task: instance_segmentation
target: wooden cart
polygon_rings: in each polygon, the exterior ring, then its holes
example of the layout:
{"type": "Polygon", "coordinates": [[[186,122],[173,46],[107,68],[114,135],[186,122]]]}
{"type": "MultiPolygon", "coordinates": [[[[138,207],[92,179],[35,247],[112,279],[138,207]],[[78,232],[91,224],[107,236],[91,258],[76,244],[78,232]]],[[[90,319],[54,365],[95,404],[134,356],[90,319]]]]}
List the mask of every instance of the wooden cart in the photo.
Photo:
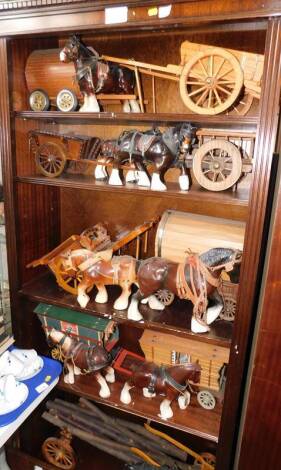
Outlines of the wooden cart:
{"type": "MultiPolygon", "coordinates": [[[[226,111],[244,115],[249,111],[254,98],[260,99],[262,71],[263,73],[264,55],[256,54],[184,41],[181,46],[181,64],[162,66],[107,56],[102,56],[103,59],[118,63],[134,70],[136,74],[136,80],[141,109],[144,110],[141,88],[139,84],[139,72],[156,77],[178,81],[181,98],[188,109],[197,114],[210,115],[215,115],[226,111]]],[[[155,89],[153,85],[153,107],[155,112],[155,89]]]]}
{"type": "Polygon", "coordinates": [[[37,130],[29,132],[29,143],[30,153],[34,155],[37,168],[44,176],[52,177],[56,177],[60,175],[66,167],[67,161],[82,161],[88,163],[95,160],[100,151],[101,141],[99,138],[72,134],[62,134],[58,132],[37,130]]]}
{"type": "MultiPolygon", "coordinates": [[[[122,234],[116,240],[111,241],[105,228],[100,224],[83,231],[81,235],[73,235],[51,251],[40,258],[33,261],[26,266],[29,267],[36,267],[42,265],[47,265],[53,273],[59,286],[69,293],[77,296],[78,292],[78,286],[81,281],[82,276],[82,272],[78,270],[64,269],[64,258],[74,250],[78,249],[85,248],[85,238],[92,241],[92,251],[97,253],[103,250],[107,250],[111,258],[111,253],[117,252],[122,248],[127,247],[132,241],[136,240],[135,254],[136,258],[139,258],[141,242],[141,237],[144,236],[143,245],[143,252],[146,253],[147,249],[147,244],[148,232],[158,219],[154,219],[122,234]]],[[[90,249],[89,242],[86,247],[90,249]]]]}

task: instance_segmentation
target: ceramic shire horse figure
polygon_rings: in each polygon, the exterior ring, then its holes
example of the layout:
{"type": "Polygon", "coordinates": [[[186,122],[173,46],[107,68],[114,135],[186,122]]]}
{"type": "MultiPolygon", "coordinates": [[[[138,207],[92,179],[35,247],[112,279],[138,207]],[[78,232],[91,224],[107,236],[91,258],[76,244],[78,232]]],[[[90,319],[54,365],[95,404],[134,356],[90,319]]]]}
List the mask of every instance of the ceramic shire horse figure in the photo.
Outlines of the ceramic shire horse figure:
{"type": "Polygon", "coordinates": [[[197,363],[188,363],[177,366],[167,367],[162,366],[160,367],[153,363],[149,363],[145,362],[134,371],[130,379],[125,383],[120,396],[120,400],[127,405],[131,402],[131,397],[129,392],[133,387],[142,388],[144,397],[150,398],[155,396],[156,394],[160,394],[166,396],[160,405],[160,412],[159,416],[163,419],[168,419],[173,416],[173,412],[171,406],[172,401],[178,398],[178,404],[181,409],[186,409],[190,401],[190,394],[187,388],[187,381],[190,380],[195,383],[200,382],[201,368],[197,363]]]}
{"type": "MultiPolygon", "coordinates": [[[[134,72],[127,68],[119,65],[115,63],[102,60],[97,52],[92,48],[85,45],[78,36],[73,35],[67,42],[60,53],[60,61],[67,63],[73,61],[76,73],[76,79],[79,85],[80,90],[84,97],[84,104],[79,110],[83,112],[99,112],[100,108],[96,97],[96,93],[130,94],[134,94],[135,80],[134,72]]],[[[139,106],[136,100],[126,100],[124,103],[124,112],[140,112],[139,106]]]]}
{"type": "Polygon", "coordinates": [[[137,283],[140,289],[132,296],[128,312],[128,319],[139,321],[143,318],[138,309],[138,305],[139,301],[146,302],[146,298],[154,294],[159,290],[166,289],[182,299],[190,300],[193,304],[193,314],[191,322],[191,330],[196,333],[203,333],[209,331],[209,326],[219,315],[223,307],[222,300],[217,291],[220,284],[220,275],[223,270],[231,271],[235,264],[241,263],[242,252],[238,250],[223,248],[213,248],[201,255],[190,254],[183,263],[175,263],[159,257],[150,258],[142,262],[138,270],[137,277],[137,283]],[[208,300],[209,296],[213,298],[215,305],[208,308],[208,300]]]}
{"type": "MultiPolygon", "coordinates": [[[[113,169],[109,180],[109,184],[114,185],[123,185],[120,173],[122,165],[129,163],[134,166],[137,173],[137,179],[135,171],[129,171],[126,177],[126,182],[132,182],[137,181],[138,185],[150,187],[153,190],[158,190],[162,191],[167,189],[165,182],[165,175],[168,169],[172,167],[178,167],[182,170],[179,179],[179,185],[182,190],[189,190],[189,179],[185,162],[185,155],[190,154],[196,139],[196,128],[189,123],[184,123],[178,126],[169,128],[163,133],[158,129],[152,129],[146,132],[134,131],[124,131],[119,137],[117,143],[112,142],[110,147],[107,141],[102,145],[101,152],[105,157],[111,157],[113,162],[113,169]],[[147,164],[152,164],[154,169],[151,181],[146,168],[147,164]],[[110,150],[114,148],[113,152],[110,150]]],[[[105,177],[100,172],[98,167],[95,176],[105,177]]]]}
{"type": "Polygon", "coordinates": [[[106,398],[110,396],[110,390],[107,383],[115,383],[115,378],[114,369],[109,365],[112,361],[111,355],[103,346],[99,345],[90,346],[82,342],[78,341],[64,333],[55,329],[52,329],[47,337],[49,345],[52,346],[58,345],[60,348],[62,356],[64,360],[64,365],[68,373],[64,377],[64,381],[69,384],[73,384],[75,381],[75,375],[79,375],[82,373],[93,373],[95,378],[100,386],[99,394],[102,398],[106,398]],[[105,377],[102,376],[101,371],[103,370],[107,371],[105,377]]]}

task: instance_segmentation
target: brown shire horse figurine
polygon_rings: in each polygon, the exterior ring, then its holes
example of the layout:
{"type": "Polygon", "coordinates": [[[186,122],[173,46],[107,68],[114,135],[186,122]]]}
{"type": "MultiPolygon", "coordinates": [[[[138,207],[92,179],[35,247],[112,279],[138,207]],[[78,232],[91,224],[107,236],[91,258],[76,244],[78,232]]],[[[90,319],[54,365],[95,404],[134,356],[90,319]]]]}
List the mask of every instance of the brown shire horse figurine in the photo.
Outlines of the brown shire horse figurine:
{"type": "MultiPolygon", "coordinates": [[[[92,48],[85,45],[78,36],[73,35],[67,42],[60,53],[60,61],[67,63],[73,61],[76,73],[76,79],[79,85],[80,90],[84,97],[84,104],[79,110],[83,112],[99,112],[100,108],[96,97],[96,93],[130,94],[134,94],[135,80],[134,72],[127,68],[119,65],[115,63],[102,60],[97,52],[92,48]]],[[[136,100],[125,100],[123,112],[140,112],[139,106],[136,100]]]]}
{"type": "Polygon", "coordinates": [[[131,402],[130,389],[134,387],[142,388],[144,397],[152,397],[159,393],[160,394],[166,396],[160,405],[160,412],[159,416],[163,419],[167,419],[173,417],[173,412],[171,406],[172,401],[178,398],[178,404],[181,409],[185,409],[188,405],[190,401],[190,394],[187,390],[187,381],[190,380],[195,383],[200,382],[201,368],[198,363],[186,363],[181,365],[169,367],[159,366],[153,363],[149,363],[145,362],[134,370],[130,379],[125,383],[120,396],[120,400],[127,405],[131,402]]]}
{"type": "Polygon", "coordinates": [[[191,331],[198,333],[203,333],[209,331],[209,326],[219,315],[223,307],[223,303],[217,291],[220,284],[220,275],[223,270],[231,271],[235,264],[241,263],[242,255],[242,251],[226,248],[213,248],[199,256],[195,254],[189,255],[183,263],[177,263],[158,257],[150,258],[141,262],[137,275],[137,283],[140,289],[132,296],[128,312],[128,319],[139,321],[143,318],[138,309],[138,305],[139,301],[146,302],[146,299],[154,294],[159,290],[166,289],[181,298],[192,301],[193,305],[193,314],[191,324],[191,331]],[[208,297],[212,296],[215,302],[214,306],[208,308],[208,297]]]}
{"type": "Polygon", "coordinates": [[[73,338],[62,332],[52,328],[47,338],[50,346],[58,345],[60,348],[61,354],[64,361],[64,365],[68,373],[64,377],[64,382],[71,384],[75,383],[75,375],[79,375],[82,373],[93,373],[95,378],[100,386],[99,394],[102,398],[106,398],[110,396],[110,390],[107,383],[115,383],[115,378],[114,369],[109,365],[112,361],[110,353],[101,345],[90,346],[82,342],[79,342],[73,338]],[[104,378],[101,373],[101,372],[103,369],[107,372],[104,378]]]}
{"type": "MultiPolygon", "coordinates": [[[[185,161],[185,155],[190,154],[196,139],[196,128],[189,123],[183,123],[175,127],[171,127],[162,133],[159,129],[152,129],[145,132],[141,132],[136,130],[130,131],[125,131],[120,135],[116,144],[111,146],[115,149],[111,154],[109,144],[105,141],[102,146],[101,151],[104,156],[112,156],[113,164],[113,169],[109,180],[109,184],[114,185],[123,185],[121,177],[120,179],[121,166],[129,163],[134,166],[137,171],[137,183],[141,186],[147,186],[154,190],[158,190],[162,191],[167,189],[165,182],[165,175],[168,169],[176,166],[181,169],[181,175],[179,178],[179,185],[182,190],[189,190],[189,175],[188,177],[185,161]],[[153,165],[153,172],[151,182],[146,167],[149,163],[153,165]]],[[[134,181],[135,176],[131,170],[126,177],[126,181],[130,182],[134,181]]]]}

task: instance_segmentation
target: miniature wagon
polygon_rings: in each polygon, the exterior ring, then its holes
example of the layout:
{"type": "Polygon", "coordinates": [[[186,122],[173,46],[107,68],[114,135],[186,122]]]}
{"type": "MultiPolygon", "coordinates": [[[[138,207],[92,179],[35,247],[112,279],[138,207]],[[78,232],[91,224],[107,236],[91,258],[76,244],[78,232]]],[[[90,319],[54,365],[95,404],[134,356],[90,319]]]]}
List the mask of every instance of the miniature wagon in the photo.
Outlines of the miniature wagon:
{"type": "Polygon", "coordinates": [[[44,176],[52,177],[56,177],[60,175],[66,167],[67,161],[81,161],[88,163],[96,159],[100,151],[101,141],[99,138],[73,134],[61,134],[58,132],[53,132],[38,130],[29,132],[29,142],[30,152],[34,155],[37,168],[44,176]]]}

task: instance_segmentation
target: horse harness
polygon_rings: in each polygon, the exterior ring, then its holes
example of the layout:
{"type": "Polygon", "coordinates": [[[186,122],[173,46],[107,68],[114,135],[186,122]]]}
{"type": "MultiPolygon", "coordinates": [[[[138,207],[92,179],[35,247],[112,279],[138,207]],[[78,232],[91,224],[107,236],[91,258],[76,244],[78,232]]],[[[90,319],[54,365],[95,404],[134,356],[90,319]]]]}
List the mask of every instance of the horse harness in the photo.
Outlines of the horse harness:
{"type": "Polygon", "coordinates": [[[101,90],[108,75],[109,67],[108,63],[100,61],[97,57],[93,56],[88,58],[83,65],[76,73],[76,80],[79,82],[82,78],[86,79],[94,90],[95,93],[97,93],[101,90]],[[95,65],[97,68],[97,75],[98,81],[95,89],[93,82],[92,67],[95,65]],[[88,74],[88,78],[86,77],[88,74]]]}
{"type": "Polygon", "coordinates": [[[200,259],[199,254],[191,254],[184,262],[179,264],[177,269],[176,282],[177,294],[179,298],[192,301],[194,307],[193,312],[197,321],[200,323],[205,325],[203,318],[203,316],[206,311],[208,302],[207,293],[207,283],[218,289],[222,279],[213,276],[208,268],[200,259]],[[189,269],[190,285],[187,283],[185,273],[186,265],[189,269]],[[197,288],[195,286],[195,279],[199,280],[197,288]]]}
{"type": "Polygon", "coordinates": [[[166,367],[162,365],[161,367],[156,366],[153,370],[151,374],[151,377],[150,382],[148,386],[148,392],[152,394],[156,393],[156,388],[157,380],[159,379],[165,384],[172,389],[177,391],[178,393],[182,393],[186,390],[187,386],[187,384],[183,385],[175,381],[167,371],[166,367]]]}

